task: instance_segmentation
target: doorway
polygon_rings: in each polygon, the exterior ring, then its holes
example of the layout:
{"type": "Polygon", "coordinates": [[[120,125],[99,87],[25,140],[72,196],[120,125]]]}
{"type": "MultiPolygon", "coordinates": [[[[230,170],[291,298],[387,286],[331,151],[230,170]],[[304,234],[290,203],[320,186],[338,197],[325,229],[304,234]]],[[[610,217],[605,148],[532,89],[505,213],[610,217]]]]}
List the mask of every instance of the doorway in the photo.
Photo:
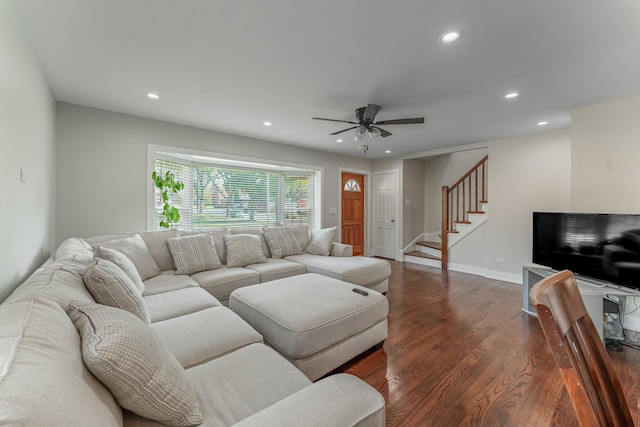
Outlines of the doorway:
{"type": "Polygon", "coordinates": [[[341,225],[341,238],[342,242],[353,246],[353,256],[364,255],[364,240],[365,220],[364,216],[365,208],[365,179],[364,175],[345,172],[342,172],[342,205],[341,212],[342,216],[341,225]]]}

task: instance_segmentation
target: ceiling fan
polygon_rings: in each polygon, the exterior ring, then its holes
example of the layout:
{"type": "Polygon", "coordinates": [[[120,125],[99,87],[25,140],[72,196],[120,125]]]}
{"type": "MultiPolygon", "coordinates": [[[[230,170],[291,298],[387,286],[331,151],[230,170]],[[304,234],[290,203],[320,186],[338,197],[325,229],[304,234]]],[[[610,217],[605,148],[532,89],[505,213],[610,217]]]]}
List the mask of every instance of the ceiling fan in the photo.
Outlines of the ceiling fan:
{"type": "Polygon", "coordinates": [[[366,142],[367,136],[371,136],[372,138],[376,138],[380,136],[386,137],[393,134],[377,126],[380,125],[413,124],[419,124],[424,123],[424,117],[389,120],[385,120],[374,122],[376,116],[382,107],[374,104],[369,104],[365,107],[360,107],[355,110],[356,121],[349,121],[314,117],[311,119],[346,123],[356,125],[330,134],[331,135],[336,135],[356,128],[355,137],[356,142],[365,142],[360,146],[366,154],[369,145],[366,142]]]}

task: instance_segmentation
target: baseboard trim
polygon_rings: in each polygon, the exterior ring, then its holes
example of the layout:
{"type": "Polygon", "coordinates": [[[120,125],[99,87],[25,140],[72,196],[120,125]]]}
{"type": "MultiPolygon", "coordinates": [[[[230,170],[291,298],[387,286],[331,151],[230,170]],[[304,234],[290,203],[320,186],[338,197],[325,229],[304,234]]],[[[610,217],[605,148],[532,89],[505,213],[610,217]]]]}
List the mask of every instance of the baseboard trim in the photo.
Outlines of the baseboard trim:
{"type": "Polygon", "coordinates": [[[523,284],[523,279],[521,274],[516,274],[508,273],[492,270],[487,270],[486,277],[492,279],[508,282],[521,285],[523,284]]]}
{"type": "Polygon", "coordinates": [[[522,275],[508,273],[492,270],[488,270],[484,268],[480,267],[465,265],[461,264],[449,263],[448,269],[454,271],[480,276],[485,277],[489,279],[498,280],[512,283],[522,285],[522,275]]]}
{"type": "Polygon", "coordinates": [[[453,271],[465,273],[480,276],[486,277],[486,269],[479,267],[460,264],[452,263],[450,262],[448,265],[448,269],[453,271]]]}

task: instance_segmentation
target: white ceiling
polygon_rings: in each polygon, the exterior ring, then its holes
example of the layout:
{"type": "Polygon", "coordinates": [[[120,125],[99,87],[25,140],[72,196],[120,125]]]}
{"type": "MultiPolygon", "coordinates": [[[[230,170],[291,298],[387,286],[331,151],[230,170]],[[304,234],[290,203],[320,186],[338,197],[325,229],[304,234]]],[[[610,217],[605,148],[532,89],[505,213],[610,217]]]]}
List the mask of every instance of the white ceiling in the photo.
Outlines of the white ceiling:
{"type": "Polygon", "coordinates": [[[569,127],[572,108],[640,95],[640,1],[636,0],[313,0],[15,0],[57,100],[130,114],[354,156],[376,158],[406,154],[569,127]],[[310,120],[315,116],[353,121],[355,109],[369,103],[382,105],[377,121],[425,115],[426,124],[381,126],[394,135],[375,141],[366,156],[357,149],[352,131],[342,134],[343,144],[328,134],[346,127],[339,123],[310,120]],[[442,32],[454,29],[463,31],[462,39],[446,46],[437,41],[442,32]],[[515,100],[504,100],[503,95],[512,89],[521,93],[515,100]],[[162,98],[152,102],[144,94],[155,91],[162,98]],[[544,119],[550,122],[545,128],[535,125],[544,119]]]}

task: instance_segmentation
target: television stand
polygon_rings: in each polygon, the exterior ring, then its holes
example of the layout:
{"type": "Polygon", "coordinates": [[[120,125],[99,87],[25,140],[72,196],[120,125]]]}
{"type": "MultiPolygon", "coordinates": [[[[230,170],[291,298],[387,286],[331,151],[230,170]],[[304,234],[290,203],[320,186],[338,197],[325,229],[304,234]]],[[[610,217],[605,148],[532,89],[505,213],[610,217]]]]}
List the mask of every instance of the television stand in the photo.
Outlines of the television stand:
{"type": "MultiPolygon", "coordinates": [[[[640,291],[622,287],[609,282],[600,281],[595,279],[576,276],[576,281],[581,295],[588,313],[592,320],[602,340],[604,340],[603,333],[604,298],[619,303],[621,323],[623,319],[626,297],[630,296],[635,297],[640,297],[640,291]]],[[[530,300],[529,295],[530,290],[537,282],[558,272],[559,271],[543,267],[525,266],[523,269],[523,286],[522,309],[524,312],[537,317],[534,306],[530,300]]]]}

